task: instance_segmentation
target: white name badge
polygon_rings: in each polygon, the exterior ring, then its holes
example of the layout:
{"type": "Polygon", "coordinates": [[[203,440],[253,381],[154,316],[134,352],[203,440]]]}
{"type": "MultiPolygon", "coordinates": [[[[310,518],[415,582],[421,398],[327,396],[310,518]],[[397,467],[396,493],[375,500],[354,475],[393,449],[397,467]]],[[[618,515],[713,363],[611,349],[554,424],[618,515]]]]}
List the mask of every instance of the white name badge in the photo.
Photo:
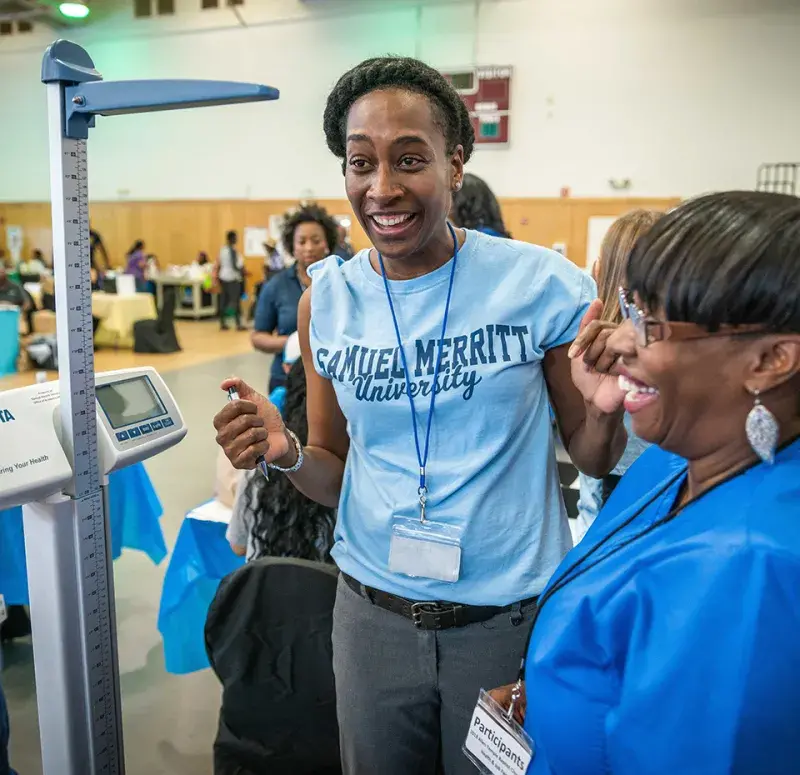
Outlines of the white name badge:
{"type": "Polygon", "coordinates": [[[4,596],[0,593],[0,624],[4,623],[7,620],[8,616],[6,604],[4,598],[4,596]]]}
{"type": "Polygon", "coordinates": [[[461,541],[462,529],[451,525],[425,520],[395,517],[393,522],[388,565],[391,572],[414,577],[431,579],[453,583],[459,580],[461,557],[461,541]]]}
{"type": "Polygon", "coordinates": [[[512,719],[508,719],[504,710],[482,689],[472,717],[463,751],[483,775],[525,775],[534,754],[534,743],[525,731],[512,719]]]}

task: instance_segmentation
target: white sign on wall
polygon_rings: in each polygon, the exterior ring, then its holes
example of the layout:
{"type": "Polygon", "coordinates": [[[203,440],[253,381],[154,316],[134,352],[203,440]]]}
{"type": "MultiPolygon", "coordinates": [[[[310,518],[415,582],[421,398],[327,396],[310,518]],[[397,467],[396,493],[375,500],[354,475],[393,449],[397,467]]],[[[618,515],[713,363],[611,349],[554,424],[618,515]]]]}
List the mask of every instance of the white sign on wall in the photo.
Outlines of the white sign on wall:
{"type": "Polygon", "coordinates": [[[269,239],[269,229],[260,227],[245,227],[244,232],[244,255],[247,257],[266,257],[267,253],[264,244],[269,239]]]}
{"type": "Polygon", "coordinates": [[[587,230],[587,242],[586,271],[591,273],[593,267],[600,254],[600,250],[603,240],[611,225],[617,220],[618,216],[594,216],[589,218],[587,230]]]}
{"type": "Polygon", "coordinates": [[[21,226],[8,225],[6,228],[6,241],[13,263],[16,264],[21,260],[23,243],[23,230],[21,226]]]}

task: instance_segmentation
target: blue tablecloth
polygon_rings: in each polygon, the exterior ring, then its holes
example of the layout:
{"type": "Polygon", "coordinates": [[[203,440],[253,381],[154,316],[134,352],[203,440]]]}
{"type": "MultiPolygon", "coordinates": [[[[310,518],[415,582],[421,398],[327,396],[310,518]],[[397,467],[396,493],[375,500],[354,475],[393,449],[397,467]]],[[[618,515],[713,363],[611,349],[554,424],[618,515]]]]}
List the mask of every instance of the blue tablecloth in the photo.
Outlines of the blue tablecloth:
{"type": "Polygon", "coordinates": [[[183,521],[165,576],[158,620],[158,627],[163,639],[166,669],[170,673],[185,674],[209,667],[204,638],[204,627],[208,609],[222,578],[243,565],[245,559],[234,555],[225,536],[227,524],[223,522],[192,518],[191,511],[183,521]]]}
{"type": "Polygon", "coordinates": [[[0,308],[0,376],[2,376],[16,372],[19,352],[19,337],[20,309],[0,308]]]}
{"type": "MultiPolygon", "coordinates": [[[[112,551],[113,558],[117,559],[124,548],[140,550],[146,553],[156,565],[166,557],[167,549],[159,520],[164,511],[143,464],[139,463],[111,474],[109,478],[109,492],[112,551]]],[[[29,604],[23,527],[22,507],[0,511],[0,592],[4,597],[7,604],[29,604]]]]}

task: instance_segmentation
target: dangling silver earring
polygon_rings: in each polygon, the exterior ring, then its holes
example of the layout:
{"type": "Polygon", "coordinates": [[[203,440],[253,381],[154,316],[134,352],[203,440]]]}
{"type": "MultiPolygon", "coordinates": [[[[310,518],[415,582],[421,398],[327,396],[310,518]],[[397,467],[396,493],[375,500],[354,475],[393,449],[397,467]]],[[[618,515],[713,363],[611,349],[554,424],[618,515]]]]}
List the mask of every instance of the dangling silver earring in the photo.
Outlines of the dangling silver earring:
{"type": "Polygon", "coordinates": [[[759,390],[755,390],[753,394],[755,398],[754,405],[746,418],[746,433],[749,444],[762,461],[770,464],[774,462],[775,451],[778,444],[780,431],[778,422],[774,415],[761,403],[759,390]]]}

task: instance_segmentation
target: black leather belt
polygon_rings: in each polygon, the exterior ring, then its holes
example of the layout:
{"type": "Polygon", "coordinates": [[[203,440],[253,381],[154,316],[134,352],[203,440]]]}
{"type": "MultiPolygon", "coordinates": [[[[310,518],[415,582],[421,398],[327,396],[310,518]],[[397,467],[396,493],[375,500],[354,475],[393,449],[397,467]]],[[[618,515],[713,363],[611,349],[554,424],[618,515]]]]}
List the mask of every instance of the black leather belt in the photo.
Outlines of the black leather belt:
{"type": "Polygon", "coordinates": [[[411,620],[417,629],[428,630],[442,630],[487,621],[497,615],[507,612],[517,612],[520,624],[522,620],[521,608],[535,602],[538,597],[533,597],[508,606],[476,606],[437,601],[433,602],[421,602],[408,599],[364,585],[342,571],[341,576],[350,589],[376,606],[411,620]]]}

